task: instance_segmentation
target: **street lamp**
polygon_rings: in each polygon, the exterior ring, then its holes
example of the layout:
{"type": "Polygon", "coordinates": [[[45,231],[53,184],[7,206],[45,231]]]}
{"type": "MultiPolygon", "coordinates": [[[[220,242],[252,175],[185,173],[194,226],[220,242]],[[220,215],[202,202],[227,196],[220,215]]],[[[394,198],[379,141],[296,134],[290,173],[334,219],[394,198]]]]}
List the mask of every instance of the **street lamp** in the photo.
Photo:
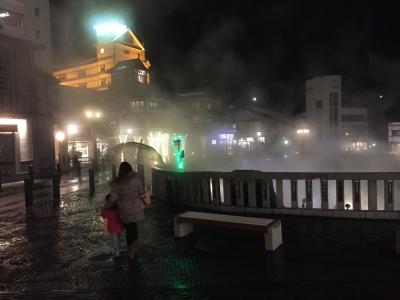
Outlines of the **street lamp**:
{"type": "Polygon", "coordinates": [[[97,165],[97,158],[98,160],[97,153],[97,141],[95,131],[95,126],[94,121],[101,118],[102,114],[100,111],[96,111],[88,110],[86,112],[85,110],[85,115],[88,121],[90,120],[93,122],[90,122],[91,128],[92,148],[93,149],[92,152],[93,153],[92,158],[92,163],[95,168],[97,165]]]}

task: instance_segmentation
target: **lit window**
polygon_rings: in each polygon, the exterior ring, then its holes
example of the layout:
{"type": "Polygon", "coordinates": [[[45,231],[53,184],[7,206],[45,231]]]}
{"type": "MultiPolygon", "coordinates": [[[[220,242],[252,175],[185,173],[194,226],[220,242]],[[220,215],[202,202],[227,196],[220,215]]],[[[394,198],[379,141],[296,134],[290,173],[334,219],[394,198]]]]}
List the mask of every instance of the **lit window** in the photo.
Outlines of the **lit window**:
{"type": "Polygon", "coordinates": [[[99,85],[102,86],[106,86],[107,84],[106,79],[102,79],[101,81],[100,79],[99,85]]]}
{"type": "Polygon", "coordinates": [[[258,141],[261,143],[265,143],[265,137],[261,136],[259,138],[258,136],[258,141]]]}
{"type": "Polygon", "coordinates": [[[253,137],[249,137],[245,140],[248,142],[254,142],[254,138],[253,137]]]}
{"type": "Polygon", "coordinates": [[[219,134],[219,139],[226,139],[227,138],[226,134],[219,134]]]}
{"type": "Polygon", "coordinates": [[[100,72],[104,72],[106,70],[105,65],[100,65],[99,68],[100,72]]]}
{"type": "Polygon", "coordinates": [[[216,145],[217,143],[216,139],[213,139],[212,142],[213,145],[216,145]]]}

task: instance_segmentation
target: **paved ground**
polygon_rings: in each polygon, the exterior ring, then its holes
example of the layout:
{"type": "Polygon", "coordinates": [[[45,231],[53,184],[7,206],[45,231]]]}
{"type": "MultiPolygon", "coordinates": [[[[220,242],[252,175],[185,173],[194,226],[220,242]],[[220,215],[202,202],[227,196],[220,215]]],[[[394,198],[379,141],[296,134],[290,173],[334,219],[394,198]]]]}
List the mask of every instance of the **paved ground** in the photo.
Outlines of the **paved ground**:
{"type": "Polygon", "coordinates": [[[394,242],[395,223],[379,221],[335,220],[312,218],[288,217],[283,219],[284,246],[273,254],[263,252],[263,237],[259,233],[236,231],[197,226],[194,234],[182,240],[175,240],[173,236],[173,216],[184,208],[172,208],[164,202],[155,200],[153,205],[146,210],[146,220],[140,224],[139,259],[130,264],[124,256],[112,261],[110,241],[105,231],[105,225],[99,215],[106,189],[98,188],[94,198],[89,198],[87,190],[80,190],[63,195],[59,203],[54,203],[45,192],[36,199],[34,207],[26,210],[22,207],[0,211],[0,299],[222,299],[328,299],[395,298],[400,296],[400,258],[395,255],[394,242]]]}

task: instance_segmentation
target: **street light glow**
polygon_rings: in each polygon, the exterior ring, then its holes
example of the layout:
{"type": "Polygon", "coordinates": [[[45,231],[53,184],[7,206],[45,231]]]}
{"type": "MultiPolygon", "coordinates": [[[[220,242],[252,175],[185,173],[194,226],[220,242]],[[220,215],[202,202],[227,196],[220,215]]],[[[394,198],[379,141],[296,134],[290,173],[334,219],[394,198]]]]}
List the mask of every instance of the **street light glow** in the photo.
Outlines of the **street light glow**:
{"type": "Polygon", "coordinates": [[[297,129],[297,134],[309,134],[310,132],[310,130],[308,129],[297,129]]]}
{"type": "Polygon", "coordinates": [[[75,124],[71,124],[67,125],[67,133],[70,135],[75,135],[78,131],[78,126],[75,124]]]}
{"type": "Polygon", "coordinates": [[[127,134],[132,134],[133,130],[132,128],[128,128],[127,130],[127,134]]]}
{"type": "Polygon", "coordinates": [[[261,132],[257,132],[257,136],[259,137],[263,134],[261,132]]]}
{"type": "Polygon", "coordinates": [[[98,111],[96,112],[88,110],[88,111],[85,112],[85,116],[90,119],[96,117],[94,118],[98,118],[97,119],[101,117],[101,112],[98,111]]]}
{"type": "Polygon", "coordinates": [[[255,98],[254,96],[252,99],[253,102],[256,102],[257,100],[256,96],[255,98]]]}
{"type": "Polygon", "coordinates": [[[64,132],[60,131],[57,131],[55,135],[55,137],[57,141],[61,142],[65,139],[65,135],[64,132]]]}

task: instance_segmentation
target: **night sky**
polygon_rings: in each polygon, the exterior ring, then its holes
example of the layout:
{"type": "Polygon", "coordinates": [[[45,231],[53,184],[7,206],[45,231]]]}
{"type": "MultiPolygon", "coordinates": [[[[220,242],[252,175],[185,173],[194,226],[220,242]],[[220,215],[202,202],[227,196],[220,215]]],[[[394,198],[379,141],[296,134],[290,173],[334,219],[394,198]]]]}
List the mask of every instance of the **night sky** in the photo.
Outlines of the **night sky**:
{"type": "Polygon", "coordinates": [[[398,8],[384,3],[390,1],[283,1],[224,1],[142,0],[138,1],[120,0],[51,0],[54,61],[59,64],[93,56],[94,33],[90,22],[91,18],[107,13],[122,16],[140,40],[144,42],[148,57],[152,65],[153,79],[163,90],[174,93],[181,92],[204,91],[222,98],[229,103],[246,104],[254,96],[259,97],[259,105],[289,113],[298,113],[304,109],[304,81],[314,76],[333,74],[342,74],[343,100],[348,106],[368,107],[371,111],[370,120],[400,120],[400,42],[398,8]],[[379,100],[379,93],[384,95],[383,100],[379,100]]]}

